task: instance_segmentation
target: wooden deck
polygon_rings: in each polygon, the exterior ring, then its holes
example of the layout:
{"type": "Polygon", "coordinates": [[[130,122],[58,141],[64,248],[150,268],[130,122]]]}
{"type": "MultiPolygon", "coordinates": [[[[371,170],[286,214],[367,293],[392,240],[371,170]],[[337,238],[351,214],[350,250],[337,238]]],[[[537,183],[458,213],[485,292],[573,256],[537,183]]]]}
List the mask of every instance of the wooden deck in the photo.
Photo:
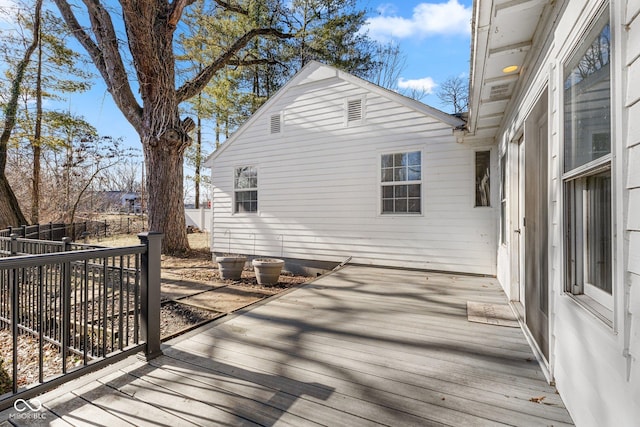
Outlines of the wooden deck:
{"type": "MultiPolygon", "coordinates": [[[[311,425],[346,426],[379,425],[399,426],[566,425],[572,422],[557,392],[547,384],[520,329],[467,322],[466,307],[467,300],[506,304],[506,300],[495,279],[350,266],[309,284],[172,341],[164,347],[164,355],[147,363],[132,358],[40,397],[47,411],[42,413],[46,425],[137,425],[142,426],[283,425],[302,426],[311,425]]],[[[9,418],[17,412],[12,409],[0,414],[13,424],[36,425],[32,419],[9,418]]]]}

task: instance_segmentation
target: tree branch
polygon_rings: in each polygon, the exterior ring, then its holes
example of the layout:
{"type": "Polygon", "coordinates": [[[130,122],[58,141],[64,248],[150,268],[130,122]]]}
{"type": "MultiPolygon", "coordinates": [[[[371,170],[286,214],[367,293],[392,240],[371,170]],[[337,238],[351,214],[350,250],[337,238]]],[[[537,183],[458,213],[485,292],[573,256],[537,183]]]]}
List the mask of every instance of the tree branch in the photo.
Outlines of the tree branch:
{"type": "Polygon", "coordinates": [[[231,5],[229,2],[220,0],[214,0],[216,4],[227,10],[247,16],[249,14],[247,10],[242,8],[239,6],[231,5]]]}
{"type": "Polygon", "coordinates": [[[171,11],[169,16],[168,23],[169,27],[174,31],[182,16],[183,11],[186,6],[193,4],[196,0],[175,0],[171,5],[171,11]]]}
{"type": "Polygon", "coordinates": [[[263,59],[240,60],[232,60],[228,61],[226,65],[237,66],[249,66],[256,65],[271,64],[269,65],[278,64],[282,64],[281,62],[274,59],[263,58],[263,59]]]}
{"type": "Polygon", "coordinates": [[[79,23],[67,0],[54,0],[64,19],[72,32],[88,53],[96,67],[102,76],[115,102],[126,118],[138,131],[141,127],[142,117],[142,109],[138,103],[131,89],[124,64],[119,51],[116,33],[110,16],[98,0],[83,0],[89,14],[92,30],[97,42],[95,42],[79,23]]]}
{"type": "Polygon", "coordinates": [[[291,38],[295,35],[285,33],[273,28],[259,28],[250,30],[237,40],[222,54],[213,62],[197,74],[192,80],[188,81],[181,87],[177,91],[177,101],[179,103],[191,98],[199,93],[208,83],[213,77],[217,71],[228,65],[234,55],[242,49],[254,38],[261,35],[272,36],[283,39],[291,38]]]}
{"type": "Polygon", "coordinates": [[[16,116],[21,85],[32,54],[35,50],[39,43],[41,18],[42,0],[37,0],[35,7],[33,34],[33,39],[31,43],[27,48],[21,60],[16,67],[15,75],[12,80],[11,87],[10,98],[5,107],[4,115],[5,119],[2,133],[0,136],[0,175],[4,176],[7,158],[7,145],[16,122],[16,116]]]}

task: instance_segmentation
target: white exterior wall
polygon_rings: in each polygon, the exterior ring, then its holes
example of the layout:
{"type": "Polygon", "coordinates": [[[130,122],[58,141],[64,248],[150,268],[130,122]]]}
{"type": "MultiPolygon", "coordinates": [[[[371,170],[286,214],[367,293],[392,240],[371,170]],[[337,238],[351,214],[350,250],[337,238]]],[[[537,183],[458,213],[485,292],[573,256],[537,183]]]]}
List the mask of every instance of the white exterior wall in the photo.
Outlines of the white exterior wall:
{"type": "MultiPolygon", "coordinates": [[[[555,31],[544,29],[553,39],[548,52],[543,52],[531,75],[525,76],[527,82],[516,98],[512,112],[499,136],[500,153],[509,149],[509,192],[517,182],[514,162],[517,145],[513,143],[542,90],[547,86],[549,98],[549,196],[548,201],[549,223],[549,279],[550,357],[548,368],[577,426],[637,426],[640,421],[640,14],[640,0],[611,2],[611,25],[613,49],[612,75],[612,164],[614,248],[614,303],[613,326],[608,325],[563,292],[564,267],[562,165],[563,111],[563,64],[581,40],[581,35],[595,17],[602,1],[572,0],[559,18],[555,31]]],[[[511,260],[511,232],[508,245],[498,247],[498,277],[508,295],[513,295],[511,260]]]]}
{"type": "MultiPolygon", "coordinates": [[[[451,126],[388,98],[381,93],[336,77],[336,73],[322,69],[299,86],[286,86],[283,93],[260,110],[252,123],[212,161],[213,205],[213,251],[325,261],[341,262],[349,256],[356,263],[488,274],[495,274],[495,208],[474,208],[475,148],[456,143],[451,126]],[[395,152],[422,151],[422,215],[380,215],[380,155],[395,152]],[[258,167],[258,213],[232,214],[234,168],[249,165],[258,167]],[[365,117],[361,124],[347,126],[345,118],[346,99],[362,97],[365,117]],[[282,134],[270,135],[268,126],[271,115],[283,112],[282,134]]],[[[496,206],[495,153],[492,149],[492,206],[496,206]]]]}

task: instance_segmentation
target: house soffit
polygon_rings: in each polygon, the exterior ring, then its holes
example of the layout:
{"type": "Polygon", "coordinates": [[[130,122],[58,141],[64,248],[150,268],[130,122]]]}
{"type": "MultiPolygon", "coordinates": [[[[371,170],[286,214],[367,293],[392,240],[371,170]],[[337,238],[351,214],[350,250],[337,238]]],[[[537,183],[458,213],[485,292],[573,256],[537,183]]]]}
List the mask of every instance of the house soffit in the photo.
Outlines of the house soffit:
{"type": "Polygon", "coordinates": [[[474,9],[471,67],[470,96],[468,129],[469,135],[478,138],[494,140],[503,120],[510,101],[514,95],[525,70],[534,55],[534,42],[545,8],[554,0],[477,0],[474,9]],[[509,71],[507,67],[518,66],[514,71],[509,71]]]}

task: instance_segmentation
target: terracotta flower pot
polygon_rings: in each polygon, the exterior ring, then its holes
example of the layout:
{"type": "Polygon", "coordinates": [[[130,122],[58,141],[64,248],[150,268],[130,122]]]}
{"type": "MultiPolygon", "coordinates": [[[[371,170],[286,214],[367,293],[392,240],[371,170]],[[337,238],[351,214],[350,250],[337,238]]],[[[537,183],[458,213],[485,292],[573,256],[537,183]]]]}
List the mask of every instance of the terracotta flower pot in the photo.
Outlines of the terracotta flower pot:
{"type": "Polygon", "coordinates": [[[252,261],[258,284],[265,285],[273,285],[278,282],[280,273],[284,264],[284,261],[280,259],[266,258],[259,258],[252,261]]]}
{"type": "Polygon", "coordinates": [[[217,263],[218,263],[220,276],[221,280],[239,280],[241,276],[242,271],[246,262],[247,258],[243,256],[220,256],[215,258],[217,263]]]}

